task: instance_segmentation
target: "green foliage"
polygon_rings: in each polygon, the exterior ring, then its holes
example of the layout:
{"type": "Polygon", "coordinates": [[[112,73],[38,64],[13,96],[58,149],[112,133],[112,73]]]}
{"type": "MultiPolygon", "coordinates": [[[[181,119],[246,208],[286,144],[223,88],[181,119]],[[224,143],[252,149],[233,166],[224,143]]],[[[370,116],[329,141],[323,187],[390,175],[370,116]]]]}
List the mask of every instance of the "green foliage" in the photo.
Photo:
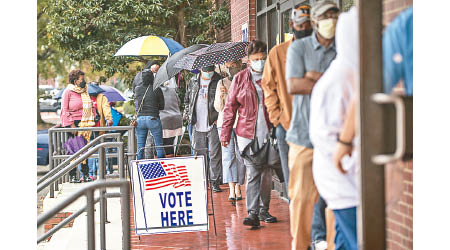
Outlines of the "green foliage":
{"type": "Polygon", "coordinates": [[[125,83],[130,87],[133,77],[142,68],[130,63],[137,61],[143,61],[142,58],[114,57],[115,52],[125,43],[137,37],[151,34],[173,38],[187,46],[200,42],[212,42],[215,36],[214,32],[215,28],[221,28],[231,21],[226,7],[222,6],[216,11],[211,0],[193,0],[187,1],[177,0],[55,0],[46,0],[47,4],[45,10],[48,17],[47,25],[49,46],[55,47],[71,60],[77,62],[88,61],[94,71],[102,71],[109,78],[118,72],[125,83]],[[185,29],[185,37],[180,37],[180,30],[185,29]]]}
{"type": "Polygon", "coordinates": [[[126,114],[135,115],[136,113],[134,100],[129,100],[131,101],[125,102],[123,104],[123,110],[124,114],[126,114]]]}
{"type": "Polygon", "coordinates": [[[343,4],[342,11],[345,12],[349,10],[350,10],[350,9],[354,4],[354,0],[343,0],[342,3],[343,4]]]}
{"type": "Polygon", "coordinates": [[[66,75],[72,62],[65,53],[63,53],[55,46],[51,46],[49,39],[50,35],[48,32],[48,27],[49,17],[46,12],[46,9],[48,5],[48,0],[39,0],[37,6],[37,65],[38,75],[46,79],[50,78],[54,78],[58,75],[66,75]]]}

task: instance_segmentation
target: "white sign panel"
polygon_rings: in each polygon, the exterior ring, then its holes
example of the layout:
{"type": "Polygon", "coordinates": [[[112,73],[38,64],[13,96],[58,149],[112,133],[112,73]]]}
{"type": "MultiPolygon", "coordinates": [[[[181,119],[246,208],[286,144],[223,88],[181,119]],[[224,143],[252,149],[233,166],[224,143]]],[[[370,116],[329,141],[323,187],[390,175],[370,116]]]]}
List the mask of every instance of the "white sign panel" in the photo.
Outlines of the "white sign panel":
{"type": "Polygon", "coordinates": [[[131,176],[136,234],[140,235],[145,234],[174,233],[182,232],[203,231],[208,230],[208,220],[206,182],[205,168],[203,156],[180,157],[161,159],[153,159],[132,161],[131,169],[131,176]]]}
{"type": "Polygon", "coordinates": [[[242,35],[242,42],[248,42],[248,23],[244,23],[241,27],[242,35]]]}

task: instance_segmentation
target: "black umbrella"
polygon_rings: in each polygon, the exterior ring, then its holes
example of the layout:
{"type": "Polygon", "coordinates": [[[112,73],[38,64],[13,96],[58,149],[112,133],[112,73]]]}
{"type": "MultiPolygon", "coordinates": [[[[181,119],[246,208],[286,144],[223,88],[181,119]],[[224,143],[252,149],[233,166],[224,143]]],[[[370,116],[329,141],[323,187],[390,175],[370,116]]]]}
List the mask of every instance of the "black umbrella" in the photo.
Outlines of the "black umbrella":
{"type": "Polygon", "coordinates": [[[226,62],[230,62],[242,59],[247,54],[246,49],[249,43],[247,42],[228,42],[226,43],[219,43],[213,44],[207,47],[188,54],[176,63],[174,67],[177,68],[191,70],[196,69],[200,69],[204,67],[213,65],[222,64],[226,62]]]}
{"type": "Polygon", "coordinates": [[[168,58],[163,64],[158,71],[155,77],[153,85],[153,89],[157,88],[174,76],[182,70],[181,68],[174,68],[175,63],[176,63],[187,54],[191,53],[203,48],[208,47],[208,45],[204,44],[196,44],[177,52],[173,55],[168,58]]]}

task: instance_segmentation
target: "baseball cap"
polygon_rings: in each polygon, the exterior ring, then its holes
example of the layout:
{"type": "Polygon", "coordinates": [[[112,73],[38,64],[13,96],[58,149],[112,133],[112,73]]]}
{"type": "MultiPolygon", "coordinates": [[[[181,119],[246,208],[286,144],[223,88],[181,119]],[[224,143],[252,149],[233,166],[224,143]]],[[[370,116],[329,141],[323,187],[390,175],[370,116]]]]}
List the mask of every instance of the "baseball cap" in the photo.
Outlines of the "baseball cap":
{"type": "Polygon", "coordinates": [[[310,11],[311,7],[309,5],[305,4],[304,4],[302,5],[301,5],[295,9],[292,10],[291,15],[291,19],[296,25],[300,25],[305,22],[308,21],[310,21],[310,11]]]}
{"type": "Polygon", "coordinates": [[[318,18],[317,17],[323,14],[327,11],[331,9],[337,9],[335,10],[339,11],[339,9],[335,3],[331,1],[325,0],[324,0],[316,2],[312,7],[311,12],[311,17],[313,20],[318,18]]]}

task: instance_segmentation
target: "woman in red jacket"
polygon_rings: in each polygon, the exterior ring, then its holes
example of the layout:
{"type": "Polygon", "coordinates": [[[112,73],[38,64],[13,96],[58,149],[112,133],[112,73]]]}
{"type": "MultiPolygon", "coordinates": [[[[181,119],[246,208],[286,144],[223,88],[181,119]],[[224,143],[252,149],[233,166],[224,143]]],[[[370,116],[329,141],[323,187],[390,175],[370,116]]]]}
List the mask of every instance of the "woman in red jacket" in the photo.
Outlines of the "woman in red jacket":
{"type": "MultiPolygon", "coordinates": [[[[235,119],[237,114],[239,115],[235,131],[236,135],[236,140],[240,152],[242,153],[245,147],[251,143],[257,143],[259,148],[263,145],[264,141],[272,125],[269,121],[268,114],[264,105],[264,95],[261,86],[261,80],[265,62],[267,46],[264,42],[255,40],[250,43],[248,47],[248,55],[249,67],[237,73],[233,79],[224,111],[223,122],[220,139],[222,146],[226,147],[229,143],[235,119]]],[[[277,222],[277,218],[269,214],[269,209],[271,186],[271,169],[266,166],[257,166],[244,158],[244,164],[247,170],[246,206],[247,206],[248,217],[244,219],[244,225],[255,227],[259,227],[260,220],[269,223],[277,222]]]]}

